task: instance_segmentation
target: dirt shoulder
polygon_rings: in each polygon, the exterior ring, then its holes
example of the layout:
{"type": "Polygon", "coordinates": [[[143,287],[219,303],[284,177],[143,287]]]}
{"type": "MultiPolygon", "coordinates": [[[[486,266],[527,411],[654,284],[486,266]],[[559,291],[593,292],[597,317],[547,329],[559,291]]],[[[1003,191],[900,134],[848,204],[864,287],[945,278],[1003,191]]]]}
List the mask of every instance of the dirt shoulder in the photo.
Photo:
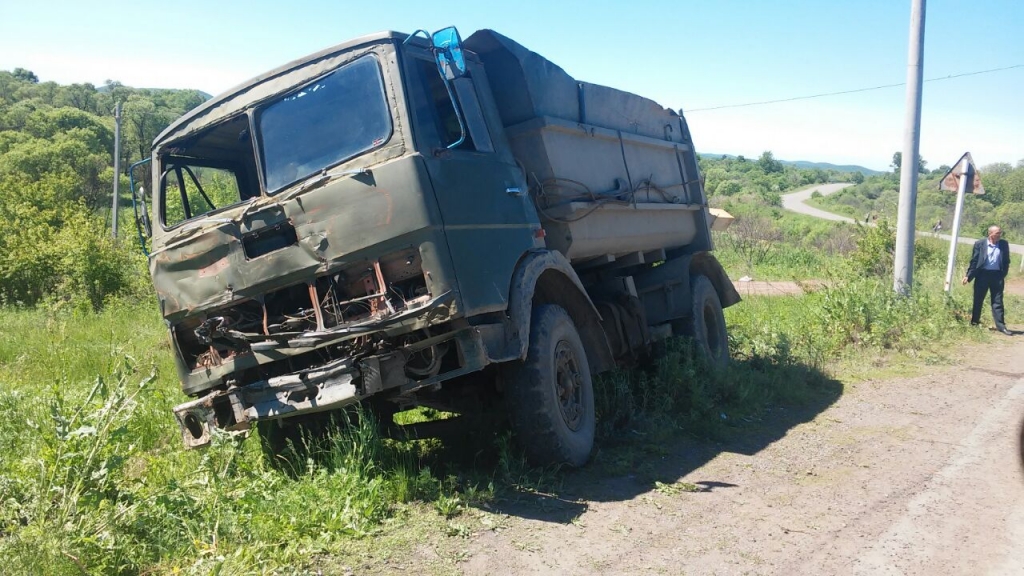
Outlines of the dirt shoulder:
{"type": "Polygon", "coordinates": [[[742,297],[753,296],[774,296],[799,295],[809,291],[813,291],[822,285],[822,281],[816,280],[811,280],[798,282],[794,281],[765,281],[751,280],[749,281],[735,281],[733,282],[736,289],[742,297]]]}
{"type": "Polygon", "coordinates": [[[1018,544],[1024,540],[1024,492],[1017,447],[1018,427],[1024,414],[1024,334],[953,352],[960,364],[936,368],[923,376],[846,385],[826,404],[798,413],[781,409],[724,443],[680,441],[645,456],[643,464],[621,475],[596,474],[590,469],[568,476],[557,494],[524,496],[490,510],[472,511],[463,520],[471,533],[441,546],[458,559],[445,569],[466,574],[935,574],[1022,573],[1024,565],[1018,544]]]}

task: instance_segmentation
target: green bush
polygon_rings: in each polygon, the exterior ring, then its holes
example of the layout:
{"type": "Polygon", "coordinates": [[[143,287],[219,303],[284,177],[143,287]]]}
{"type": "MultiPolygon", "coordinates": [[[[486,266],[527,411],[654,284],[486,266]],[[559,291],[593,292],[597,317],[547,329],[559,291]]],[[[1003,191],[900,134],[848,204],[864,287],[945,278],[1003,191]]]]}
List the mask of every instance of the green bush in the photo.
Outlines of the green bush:
{"type": "Polygon", "coordinates": [[[0,229],[0,303],[34,305],[48,298],[63,302],[84,303],[98,310],[108,297],[138,289],[141,268],[133,259],[134,246],[111,239],[102,219],[80,202],[60,202],[61,179],[52,175],[34,183],[19,179],[0,184],[0,219],[10,224],[0,229]]]}
{"type": "Polygon", "coordinates": [[[895,231],[886,219],[881,219],[875,227],[859,226],[855,249],[850,256],[849,263],[855,276],[866,276],[880,278],[892,274],[895,248],[895,231]]]}

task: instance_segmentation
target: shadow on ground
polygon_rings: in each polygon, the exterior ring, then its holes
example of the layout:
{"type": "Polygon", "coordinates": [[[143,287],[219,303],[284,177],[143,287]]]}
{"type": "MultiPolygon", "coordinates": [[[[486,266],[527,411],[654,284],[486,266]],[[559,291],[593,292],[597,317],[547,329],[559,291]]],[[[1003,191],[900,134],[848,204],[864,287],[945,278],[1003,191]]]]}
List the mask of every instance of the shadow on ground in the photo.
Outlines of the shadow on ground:
{"type": "MultiPolygon", "coordinates": [[[[679,417],[669,433],[640,432],[630,422],[599,438],[591,463],[581,470],[559,472],[534,469],[522,471],[521,480],[501,481],[496,499],[486,505],[489,511],[549,522],[568,523],[586,511],[589,502],[625,501],[669,484],[670,489],[697,493],[734,489],[737,485],[699,477],[677,485],[679,481],[723,452],[754,455],[785,436],[795,426],[812,420],[839,399],[844,389],[840,382],[811,367],[788,364],[776,380],[791,393],[794,385],[800,388],[800,394],[772,394],[773,399],[753,417],[717,422],[709,426],[707,421],[695,425],[679,424],[679,417]]],[[[434,456],[435,464],[459,476],[500,477],[499,471],[508,465],[496,451],[481,445],[478,437],[467,445],[465,435],[462,442],[445,442],[446,448],[434,456]]],[[[744,361],[735,361],[732,373],[745,374],[766,369],[762,364],[748,367],[744,361]]]]}

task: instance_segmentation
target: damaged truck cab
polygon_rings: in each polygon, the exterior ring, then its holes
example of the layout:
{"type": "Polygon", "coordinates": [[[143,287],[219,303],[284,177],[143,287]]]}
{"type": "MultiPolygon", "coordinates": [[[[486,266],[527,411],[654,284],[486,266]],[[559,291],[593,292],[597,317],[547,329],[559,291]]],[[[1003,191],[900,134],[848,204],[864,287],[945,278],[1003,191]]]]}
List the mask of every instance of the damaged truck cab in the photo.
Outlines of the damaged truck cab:
{"type": "Polygon", "coordinates": [[[715,365],[729,356],[721,308],[740,299],[710,252],[713,217],[707,208],[689,135],[683,118],[632,95],[575,81],[551,63],[495,32],[480,31],[463,43],[451,27],[427,37],[389,32],[360,38],[284,65],[210,100],[176,122],[155,139],[153,153],[153,229],[150,272],[170,334],[183,391],[194,399],[173,409],[187,447],[209,444],[213,430],[244,431],[256,425],[277,426],[370,398],[395,410],[422,403],[459,409],[457,389],[491,381],[489,393],[504,396],[517,437],[536,461],[583,465],[592,447],[595,418],[591,377],[673,331],[693,335],[715,365]],[[601,122],[599,108],[624,104],[641,119],[655,109],[656,136],[601,122]]]}

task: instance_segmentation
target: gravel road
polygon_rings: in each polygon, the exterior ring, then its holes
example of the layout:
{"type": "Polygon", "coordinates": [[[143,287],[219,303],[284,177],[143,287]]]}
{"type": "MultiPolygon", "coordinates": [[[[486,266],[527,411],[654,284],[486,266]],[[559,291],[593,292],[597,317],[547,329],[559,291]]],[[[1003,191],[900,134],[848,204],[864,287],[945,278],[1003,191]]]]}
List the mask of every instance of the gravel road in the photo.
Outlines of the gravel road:
{"type": "Polygon", "coordinates": [[[903,575],[1024,574],[1024,484],[1018,459],[1017,433],[1024,410],[1024,335],[956,351],[960,364],[937,369],[925,376],[842,384],[822,404],[800,412],[778,409],[747,436],[725,443],[680,441],[649,457],[635,472],[618,477],[598,476],[586,470],[569,476],[558,494],[524,495],[520,501],[506,503],[469,537],[454,570],[467,574],[882,574],[903,575]],[[663,478],[659,488],[651,476],[663,478]]]}

